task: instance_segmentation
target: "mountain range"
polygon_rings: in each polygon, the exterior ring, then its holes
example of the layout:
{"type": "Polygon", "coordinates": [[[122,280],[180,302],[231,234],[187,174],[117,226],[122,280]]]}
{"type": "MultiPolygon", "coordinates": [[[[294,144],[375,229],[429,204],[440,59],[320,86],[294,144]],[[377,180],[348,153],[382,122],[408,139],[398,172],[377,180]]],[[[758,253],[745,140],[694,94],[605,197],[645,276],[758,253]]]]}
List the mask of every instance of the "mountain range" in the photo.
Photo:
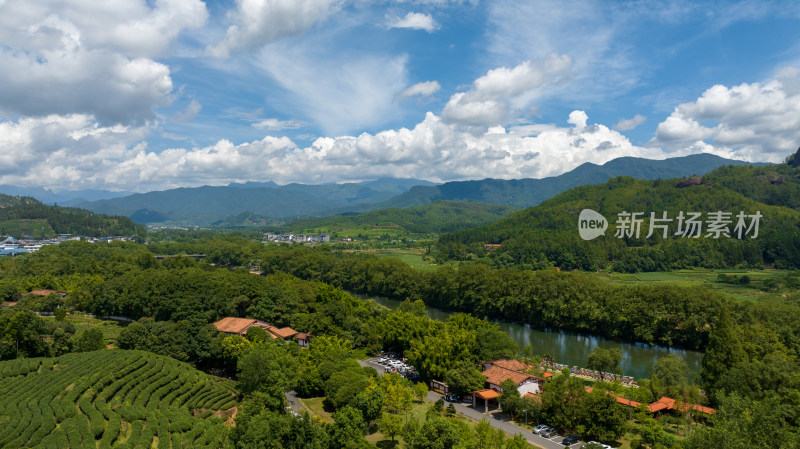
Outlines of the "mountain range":
{"type": "Polygon", "coordinates": [[[210,225],[216,222],[229,222],[228,218],[246,213],[246,222],[260,223],[309,217],[373,211],[388,208],[403,208],[425,205],[439,200],[480,202],[518,207],[530,207],[572,187],[602,183],[616,176],[629,176],[640,179],[662,179],[704,174],[721,166],[730,165],[752,165],[746,162],[730,160],[709,154],[700,154],[661,160],[653,160],[629,157],[618,158],[601,165],[586,163],[562,175],[539,179],[454,181],[440,184],[414,179],[387,178],[357,183],[309,185],[303,184],[278,185],[272,182],[252,182],[213,187],[179,188],[83,202],[71,201],[71,205],[106,214],[128,216],[141,223],[157,222],[179,224],[210,225]]]}

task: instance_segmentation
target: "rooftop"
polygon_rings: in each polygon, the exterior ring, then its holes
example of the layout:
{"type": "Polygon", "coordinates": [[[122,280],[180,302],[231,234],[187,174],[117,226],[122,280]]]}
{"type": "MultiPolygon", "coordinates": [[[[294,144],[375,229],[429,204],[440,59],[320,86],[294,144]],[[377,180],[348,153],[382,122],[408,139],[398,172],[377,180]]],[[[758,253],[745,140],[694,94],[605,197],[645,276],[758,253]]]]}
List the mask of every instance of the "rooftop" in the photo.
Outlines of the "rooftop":
{"type": "Polygon", "coordinates": [[[230,317],[225,317],[213,324],[219,332],[234,333],[241,334],[249,327],[257,323],[258,320],[253,319],[230,317]]]}

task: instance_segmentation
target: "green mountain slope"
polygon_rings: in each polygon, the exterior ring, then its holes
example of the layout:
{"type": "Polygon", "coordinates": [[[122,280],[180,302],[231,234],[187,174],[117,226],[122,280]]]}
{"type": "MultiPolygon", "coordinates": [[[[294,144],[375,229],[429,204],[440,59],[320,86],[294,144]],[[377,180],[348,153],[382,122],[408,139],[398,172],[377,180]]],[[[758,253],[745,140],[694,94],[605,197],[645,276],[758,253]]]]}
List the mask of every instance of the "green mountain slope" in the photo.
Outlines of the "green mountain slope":
{"type": "Polygon", "coordinates": [[[792,209],[760,203],[720,185],[681,183],[679,179],[649,181],[620,176],[603,184],[574,188],[538,205],[486,226],[460,231],[440,237],[439,257],[445,259],[465,259],[471,257],[486,257],[498,265],[529,265],[535,267],[557,266],[567,269],[592,270],[610,268],[619,271],[653,271],[692,267],[709,267],[714,268],[748,266],[800,267],[800,213],[792,209]],[[716,211],[732,212],[732,222],[727,227],[732,234],[737,222],[735,215],[742,211],[748,214],[761,213],[758,237],[741,239],[721,237],[717,239],[707,237],[709,213],[716,211]],[[578,230],[578,215],[584,209],[592,209],[603,215],[610,223],[605,235],[590,241],[581,240],[578,230]],[[677,217],[680,211],[702,213],[702,233],[700,238],[690,238],[673,235],[678,229],[677,217]],[[644,212],[640,235],[622,238],[615,237],[618,213],[626,212],[644,212]],[[668,238],[664,239],[659,229],[648,239],[651,212],[655,212],[659,218],[664,211],[671,219],[668,238]],[[500,248],[487,253],[483,243],[503,244],[500,248]]]}
{"type": "Polygon", "coordinates": [[[704,182],[721,185],[755,200],[767,204],[788,207],[800,211],[800,148],[798,152],[788,158],[786,163],[767,166],[754,167],[750,166],[722,167],[704,176],[704,182]]]}
{"type": "Polygon", "coordinates": [[[234,382],[207,375],[171,358],[141,351],[101,350],[85,353],[73,353],[54,358],[17,359],[0,363],[0,447],[56,447],[60,448],[163,447],[178,447],[223,447],[228,430],[222,419],[215,415],[238,405],[234,382]]]}
{"type": "Polygon", "coordinates": [[[322,232],[331,234],[347,230],[397,227],[402,231],[417,234],[443,233],[488,224],[512,213],[518,209],[508,206],[469,202],[437,201],[427,205],[402,209],[396,208],[386,209],[355,215],[339,215],[321,218],[302,219],[291,222],[284,227],[287,231],[299,233],[322,232]]]}
{"type": "Polygon", "coordinates": [[[553,177],[537,179],[502,180],[496,179],[450,182],[435,186],[424,186],[412,188],[407,192],[388,201],[371,207],[381,208],[418,206],[438,200],[471,201],[526,207],[535,205],[561,192],[577,186],[602,183],[616,176],[629,176],[639,179],[664,179],[704,174],[721,166],[730,165],[749,165],[749,163],[731,160],[708,154],[700,154],[661,160],[653,160],[630,157],[622,157],[601,165],[586,163],[569,172],[553,177]]]}
{"type": "Polygon", "coordinates": [[[30,235],[36,238],[45,238],[54,237],[60,234],[70,234],[97,237],[115,235],[131,235],[144,232],[142,228],[126,217],[98,215],[86,210],[45,205],[31,197],[17,197],[0,194],[0,235],[11,235],[18,237],[25,235],[30,235]]]}
{"type": "Polygon", "coordinates": [[[365,183],[329,184],[315,185],[293,184],[278,186],[272,183],[249,183],[215,187],[182,188],[132,195],[120,198],[85,203],[80,206],[97,212],[133,216],[137,211],[148,210],[148,215],[137,214],[136,218],[148,220],[159,216],[165,218],[161,222],[205,225],[246,212],[273,218],[294,218],[306,216],[324,215],[328,209],[384,201],[403,191],[411,184],[431,183],[417,180],[384,179],[365,183]]]}

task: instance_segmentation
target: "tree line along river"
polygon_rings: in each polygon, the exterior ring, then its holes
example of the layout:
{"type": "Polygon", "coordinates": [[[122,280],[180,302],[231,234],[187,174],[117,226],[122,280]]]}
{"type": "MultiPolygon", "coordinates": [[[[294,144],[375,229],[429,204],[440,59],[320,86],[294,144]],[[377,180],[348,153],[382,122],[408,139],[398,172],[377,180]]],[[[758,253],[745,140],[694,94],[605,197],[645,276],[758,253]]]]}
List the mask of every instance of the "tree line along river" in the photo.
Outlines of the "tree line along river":
{"type": "MultiPolygon", "coordinates": [[[[636,379],[648,377],[657,359],[671,353],[681,356],[689,367],[691,380],[697,380],[701,366],[702,352],[696,351],[611,340],[600,337],[551,329],[534,329],[529,325],[504,321],[488,320],[506,332],[521,349],[530,343],[535,354],[541,355],[548,354],[554,358],[555,362],[569,366],[586,367],[588,356],[596,346],[606,349],[615,347],[622,349],[623,357],[621,367],[624,375],[631,376],[636,379]]],[[[445,321],[454,313],[428,307],[428,316],[433,319],[445,321]]],[[[370,297],[378,303],[391,309],[396,309],[403,301],[380,297],[370,297]]]]}

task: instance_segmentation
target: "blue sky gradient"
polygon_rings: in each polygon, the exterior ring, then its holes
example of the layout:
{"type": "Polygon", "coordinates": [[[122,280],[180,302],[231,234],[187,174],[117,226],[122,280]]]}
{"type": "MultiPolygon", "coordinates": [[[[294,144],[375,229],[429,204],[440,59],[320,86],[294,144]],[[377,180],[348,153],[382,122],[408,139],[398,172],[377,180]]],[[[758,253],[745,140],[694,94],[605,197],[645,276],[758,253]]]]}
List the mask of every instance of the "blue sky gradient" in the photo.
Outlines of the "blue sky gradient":
{"type": "Polygon", "coordinates": [[[555,176],[586,162],[602,163],[620,156],[659,158],[705,152],[743,160],[780,162],[800,145],[800,8],[795,2],[741,1],[477,1],[249,0],[223,1],[179,0],[120,0],[106,6],[83,0],[28,2],[12,0],[0,3],[0,184],[47,187],[55,190],[89,188],[138,191],[248,181],[302,182],[309,183],[356,181],[388,176],[421,178],[434,181],[555,176]]]}

